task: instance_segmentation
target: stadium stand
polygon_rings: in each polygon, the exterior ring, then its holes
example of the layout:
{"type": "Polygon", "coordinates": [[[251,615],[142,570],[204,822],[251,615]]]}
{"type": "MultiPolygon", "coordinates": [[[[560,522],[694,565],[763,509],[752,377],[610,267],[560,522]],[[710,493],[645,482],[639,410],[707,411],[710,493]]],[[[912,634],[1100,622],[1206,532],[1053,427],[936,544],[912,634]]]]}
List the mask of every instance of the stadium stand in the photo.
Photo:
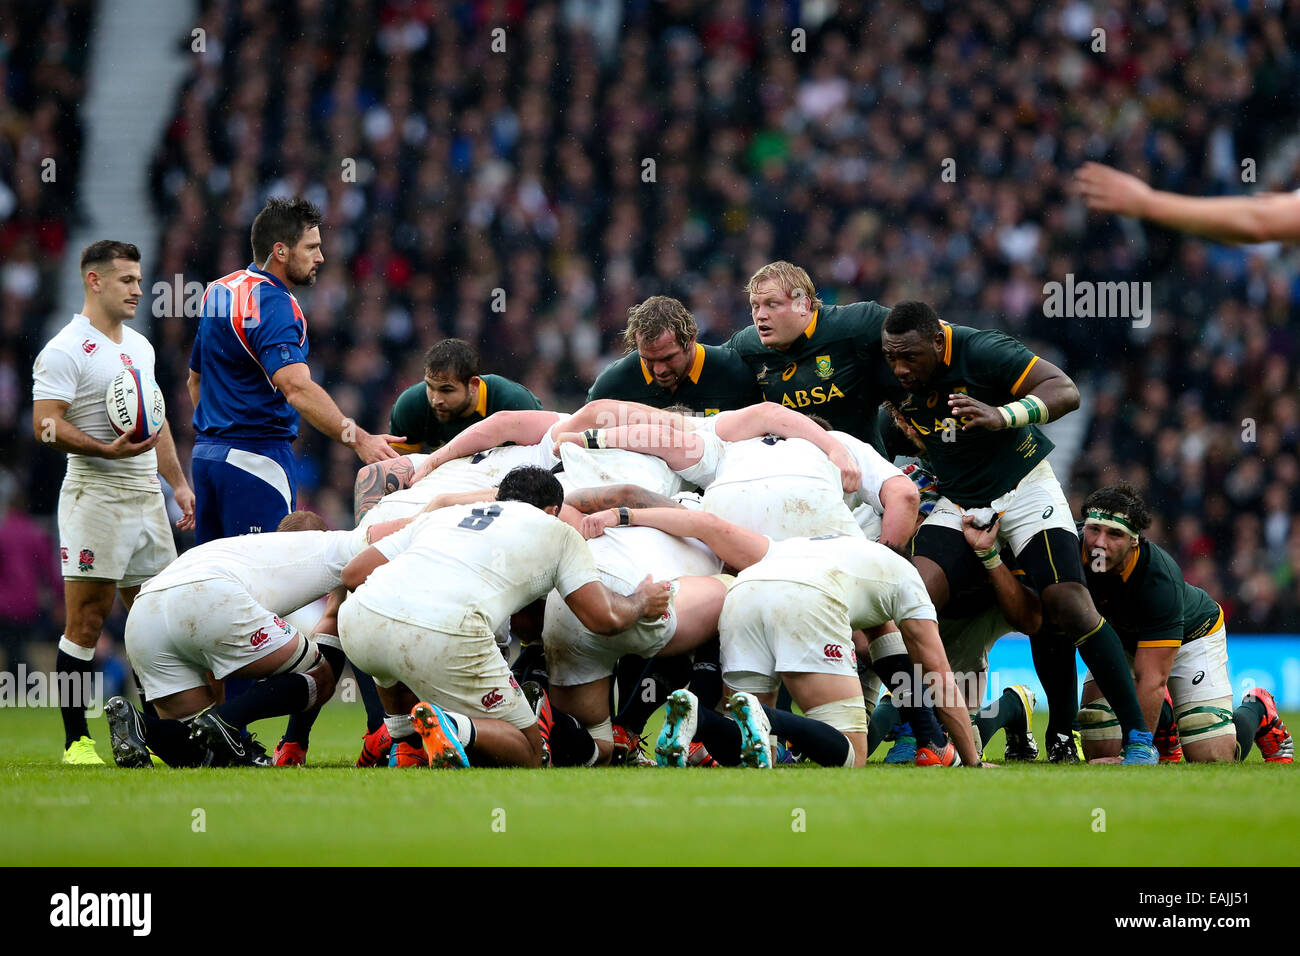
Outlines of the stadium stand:
{"type": "MultiPolygon", "coordinates": [[[[951,322],[1003,329],[1022,338],[1089,387],[1092,417],[1069,483],[1075,505],[1094,484],[1129,477],[1161,515],[1151,535],[1169,546],[1192,580],[1223,602],[1236,631],[1300,630],[1300,338],[1292,321],[1300,291],[1294,249],[1230,249],[1109,217],[1089,217],[1067,190],[1071,173],[1089,158],[1109,162],[1165,188],[1206,195],[1300,186],[1300,163],[1283,167],[1276,184],[1242,183],[1242,159],[1265,163],[1300,116],[1300,5],[1270,8],[1268,18],[1233,2],[1112,5],[1099,14],[1081,0],[805,4],[618,0],[431,2],[205,0],[200,6],[209,52],[195,57],[151,169],[154,203],[165,224],[160,249],[146,252],[146,276],[204,282],[248,264],[248,224],[267,195],[302,194],[325,207],[325,265],[316,286],[300,295],[311,329],[314,374],[366,428],[381,428],[399,389],[420,377],[420,354],[443,335],[474,340],[488,368],[507,369],[551,407],[573,407],[606,361],[618,356],[626,307],[653,293],[679,296],[695,313],[705,342],[719,343],[748,320],[742,284],[759,264],[782,257],[808,267],[827,301],[927,299],[951,322]],[[1119,319],[1054,319],[1043,313],[1044,285],[1071,275],[1096,281],[1151,281],[1155,316],[1147,329],[1119,319]],[[508,55],[493,51],[494,29],[503,28],[508,55]],[[1095,28],[1103,29],[1108,55],[1094,55],[1095,28]],[[492,311],[493,289],[506,290],[504,312],[492,311]],[[940,176],[950,158],[957,182],[940,176]]],[[[346,527],[355,457],[307,428],[298,444],[304,502],[346,527]]],[[[190,458],[184,371],[195,320],[178,314],[157,321],[153,339],[183,462],[190,458]]],[[[31,496],[36,511],[54,500],[48,485],[31,496]]]]}

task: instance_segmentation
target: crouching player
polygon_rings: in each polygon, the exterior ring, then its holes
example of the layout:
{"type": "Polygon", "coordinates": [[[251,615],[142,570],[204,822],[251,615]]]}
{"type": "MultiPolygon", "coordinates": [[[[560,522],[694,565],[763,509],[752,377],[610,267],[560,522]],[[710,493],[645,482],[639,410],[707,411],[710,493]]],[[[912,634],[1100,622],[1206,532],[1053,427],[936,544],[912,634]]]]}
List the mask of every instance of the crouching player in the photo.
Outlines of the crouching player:
{"type": "MultiPolygon", "coordinates": [[[[1294,744],[1268,691],[1259,687],[1247,692],[1240,706],[1233,711],[1223,610],[1205,591],[1186,582],[1176,562],[1166,551],[1141,536],[1151,521],[1144,502],[1132,486],[1125,482],[1095,490],[1085,501],[1081,540],[1088,587],[1099,609],[1112,621],[1131,660],[1140,703],[1149,727],[1164,726],[1157,734],[1164,762],[1177,762],[1180,750],[1192,762],[1243,760],[1255,742],[1267,762],[1293,762],[1294,744]]],[[[1119,753],[1119,722],[1089,674],[1084,686],[1079,717],[1087,759],[1111,759],[1119,753]]]]}
{"type": "Polygon", "coordinates": [[[582,535],[556,518],[564,499],[559,482],[547,469],[522,466],[509,472],[499,485],[496,504],[445,508],[424,516],[357,556],[344,571],[342,583],[355,592],[338,611],[339,634],[348,657],[374,677],[388,714],[386,723],[397,750],[397,765],[468,766],[471,753],[477,763],[540,767],[546,756],[543,729],[498,650],[494,634],[512,614],[556,588],[583,626],[598,634],[619,634],[641,619],[657,619],[670,610],[669,584],[645,578],[629,596],[619,595],[603,585],[582,535]],[[423,747],[426,760],[417,760],[413,752],[423,747]]]}
{"type": "MultiPolygon", "coordinates": [[[[652,528],[617,526],[590,542],[590,549],[602,582],[620,594],[631,594],[647,572],[658,580],[672,579],[674,599],[667,615],[654,621],[638,621],[631,629],[613,636],[602,636],[585,627],[557,592],[553,591],[547,597],[542,637],[546,658],[551,702],[555,710],[571,716],[584,727],[593,739],[579,741],[586,751],[562,756],[554,735],[550,741],[555,764],[578,763],[589,765],[610,763],[616,744],[610,709],[611,683],[619,658],[628,653],[642,658],[673,657],[689,654],[717,635],[718,619],[726,592],[721,560],[699,541],[675,537],[652,528]]],[[[630,513],[628,507],[616,508],[621,523],[630,513]]],[[[697,496],[681,496],[685,501],[698,500],[697,496]]]]}
{"type": "MultiPolygon", "coordinates": [[[[637,509],[628,513],[629,524],[650,526],[677,536],[698,538],[740,574],[728,592],[719,621],[724,683],[731,694],[727,707],[737,724],[714,720],[718,715],[697,708],[690,692],[679,691],[670,696],[667,716],[656,752],[662,763],[681,766],[698,725],[701,739],[717,762],[771,767],[768,733],[774,730],[808,758],[826,765],[862,766],[867,754],[867,718],[853,654],[852,633],[856,628],[871,631],[896,621],[909,653],[937,685],[938,711],[951,736],[943,762],[979,765],[964,698],[955,683],[938,634],[935,611],[914,568],[900,555],[859,535],[833,535],[775,541],[710,514],[671,509],[637,509]],[[770,709],[782,680],[806,717],[799,718],[770,709]],[[829,738],[807,739],[809,727],[791,725],[796,721],[824,723],[839,732],[829,738]]],[[[621,515],[607,511],[588,517],[583,530],[591,537],[618,523],[621,515]]]]}
{"type": "Polygon", "coordinates": [[[321,517],[301,510],[287,515],[276,532],[218,539],[189,550],[143,587],[128,616],[125,633],[126,650],[148,700],[161,718],[142,717],[121,697],[106,704],[116,762],[121,766],[150,767],[149,749],[172,766],[262,764],[236,728],[257,720],[306,711],[331,697],[343,655],[318,646],[314,635],[302,634],[282,617],[317,600],[339,586],[344,567],[367,546],[367,536],[376,540],[396,525],[390,524],[367,530],[327,531],[321,517]],[[260,680],[247,691],[220,705],[214,687],[230,675],[260,680]]]}

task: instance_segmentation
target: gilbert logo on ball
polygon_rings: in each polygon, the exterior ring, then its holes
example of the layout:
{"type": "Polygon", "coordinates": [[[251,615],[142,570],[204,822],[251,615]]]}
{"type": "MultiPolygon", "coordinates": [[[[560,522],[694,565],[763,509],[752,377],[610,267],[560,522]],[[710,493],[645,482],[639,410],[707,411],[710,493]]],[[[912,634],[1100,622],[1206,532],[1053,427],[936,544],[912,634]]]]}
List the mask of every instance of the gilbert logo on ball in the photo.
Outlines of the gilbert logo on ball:
{"type": "Polygon", "coordinates": [[[117,434],[127,434],[133,442],[143,441],[151,437],[161,429],[165,420],[165,404],[162,392],[152,377],[134,368],[124,368],[117,373],[109,384],[105,397],[107,411],[110,423],[117,434]]]}

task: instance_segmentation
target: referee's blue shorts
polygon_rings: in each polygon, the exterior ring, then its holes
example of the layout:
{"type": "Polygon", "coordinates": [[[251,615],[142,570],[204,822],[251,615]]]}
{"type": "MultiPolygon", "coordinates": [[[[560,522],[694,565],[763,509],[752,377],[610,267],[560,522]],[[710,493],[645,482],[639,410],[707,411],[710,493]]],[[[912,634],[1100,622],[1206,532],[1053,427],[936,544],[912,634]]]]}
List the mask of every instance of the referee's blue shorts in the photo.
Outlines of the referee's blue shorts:
{"type": "Polygon", "coordinates": [[[201,544],[214,539],[252,533],[273,532],[281,520],[296,507],[296,487],[295,464],[290,442],[282,440],[262,441],[245,440],[211,441],[199,436],[194,446],[192,462],[196,508],[196,543],[201,544]]]}

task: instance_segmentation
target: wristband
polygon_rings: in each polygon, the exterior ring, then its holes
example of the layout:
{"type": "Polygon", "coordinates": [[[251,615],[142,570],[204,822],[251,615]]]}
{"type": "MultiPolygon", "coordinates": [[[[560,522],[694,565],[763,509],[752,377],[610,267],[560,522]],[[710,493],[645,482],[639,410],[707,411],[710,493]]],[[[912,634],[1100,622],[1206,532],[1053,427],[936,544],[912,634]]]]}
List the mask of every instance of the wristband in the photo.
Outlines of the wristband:
{"type": "Polygon", "coordinates": [[[996,409],[1003,419],[1004,427],[1010,428],[1023,427],[1028,425],[1045,423],[1050,420],[1050,414],[1044,402],[1036,396],[1031,394],[1022,399],[1000,406],[996,409]]]}
{"type": "Polygon", "coordinates": [[[628,508],[622,505],[621,507],[617,508],[618,518],[618,526],[624,527],[626,526],[630,526],[630,512],[628,508]]]}
{"type": "Polygon", "coordinates": [[[592,428],[582,432],[583,446],[589,449],[601,449],[605,448],[605,438],[603,430],[592,428]]]}
{"type": "Polygon", "coordinates": [[[988,549],[975,549],[975,554],[981,561],[986,569],[991,571],[1002,564],[999,549],[996,544],[988,549]]]}

